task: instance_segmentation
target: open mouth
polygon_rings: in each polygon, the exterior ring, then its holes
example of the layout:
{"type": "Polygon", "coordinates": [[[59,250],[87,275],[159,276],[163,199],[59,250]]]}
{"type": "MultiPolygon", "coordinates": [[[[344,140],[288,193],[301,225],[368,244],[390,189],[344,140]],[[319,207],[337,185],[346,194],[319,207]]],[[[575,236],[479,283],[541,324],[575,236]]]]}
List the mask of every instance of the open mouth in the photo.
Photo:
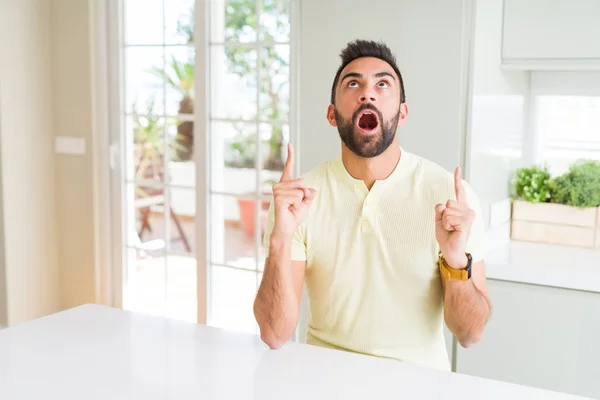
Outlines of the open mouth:
{"type": "Polygon", "coordinates": [[[359,115],[358,120],[358,126],[362,131],[367,132],[371,132],[377,128],[379,121],[376,113],[369,110],[365,110],[359,115]]]}

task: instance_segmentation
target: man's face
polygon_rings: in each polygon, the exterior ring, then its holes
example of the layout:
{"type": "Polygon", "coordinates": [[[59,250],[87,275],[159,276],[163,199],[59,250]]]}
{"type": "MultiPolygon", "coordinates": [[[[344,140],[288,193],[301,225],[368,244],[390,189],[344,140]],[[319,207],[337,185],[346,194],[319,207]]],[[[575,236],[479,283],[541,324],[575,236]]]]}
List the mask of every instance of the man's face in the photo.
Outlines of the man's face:
{"type": "Polygon", "coordinates": [[[383,60],[371,57],[363,57],[355,60],[346,66],[340,75],[336,88],[335,105],[330,105],[328,111],[328,120],[332,126],[337,126],[342,141],[352,152],[361,157],[369,158],[377,156],[385,151],[393,141],[397,127],[403,123],[408,111],[405,104],[400,105],[400,88],[398,77],[391,66],[383,60]]]}

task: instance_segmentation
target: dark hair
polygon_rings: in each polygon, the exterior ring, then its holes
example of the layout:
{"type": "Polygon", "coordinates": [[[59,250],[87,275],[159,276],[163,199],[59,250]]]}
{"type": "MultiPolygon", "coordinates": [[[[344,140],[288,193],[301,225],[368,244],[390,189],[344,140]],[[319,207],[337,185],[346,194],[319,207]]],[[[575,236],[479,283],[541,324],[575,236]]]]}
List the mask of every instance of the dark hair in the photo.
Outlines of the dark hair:
{"type": "Polygon", "coordinates": [[[400,103],[404,103],[406,101],[404,87],[402,76],[397,66],[395,57],[387,45],[382,42],[378,43],[374,41],[362,40],[358,39],[348,43],[346,47],[341,51],[340,56],[342,62],[336,73],[331,90],[331,104],[335,104],[335,90],[342,70],[350,63],[358,58],[367,57],[374,57],[382,60],[388,63],[393,69],[398,76],[400,88],[400,103]]]}

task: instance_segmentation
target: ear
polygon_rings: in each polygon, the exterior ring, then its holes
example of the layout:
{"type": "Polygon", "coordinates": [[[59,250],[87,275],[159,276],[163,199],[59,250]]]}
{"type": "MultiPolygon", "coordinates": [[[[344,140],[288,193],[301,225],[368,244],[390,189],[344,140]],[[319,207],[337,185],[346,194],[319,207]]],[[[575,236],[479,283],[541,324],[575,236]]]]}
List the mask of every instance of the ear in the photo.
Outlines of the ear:
{"type": "Polygon", "coordinates": [[[398,121],[398,127],[402,126],[405,122],[408,115],[408,108],[406,104],[404,103],[400,105],[398,121]]]}
{"type": "Polygon", "coordinates": [[[408,107],[406,103],[402,103],[400,106],[400,114],[399,119],[402,120],[406,119],[408,115],[408,107]]]}
{"type": "Polygon", "coordinates": [[[331,126],[336,127],[337,127],[337,122],[335,116],[334,110],[335,106],[332,104],[331,103],[328,107],[326,116],[331,126]]]}

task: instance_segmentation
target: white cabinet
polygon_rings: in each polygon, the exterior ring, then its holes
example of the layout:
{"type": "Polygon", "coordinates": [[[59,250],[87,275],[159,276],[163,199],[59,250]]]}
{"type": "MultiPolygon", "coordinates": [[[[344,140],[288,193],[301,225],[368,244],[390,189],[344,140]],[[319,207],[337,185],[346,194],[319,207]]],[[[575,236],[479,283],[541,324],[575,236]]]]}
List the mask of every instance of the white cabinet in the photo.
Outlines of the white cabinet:
{"type": "Polygon", "coordinates": [[[600,0],[504,0],[502,47],[502,59],[505,66],[528,69],[600,69],[600,0]]]}
{"type": "Polygon", "coordinates": [[[457,372],[546,389],[596,398],[600,398],[600,307],[600,293],[594,293],[500,281],[489,280],[488,285],[493,307],[492,315],[482,339],[479,343],[468,349],[457,347],[457,372]]]}

